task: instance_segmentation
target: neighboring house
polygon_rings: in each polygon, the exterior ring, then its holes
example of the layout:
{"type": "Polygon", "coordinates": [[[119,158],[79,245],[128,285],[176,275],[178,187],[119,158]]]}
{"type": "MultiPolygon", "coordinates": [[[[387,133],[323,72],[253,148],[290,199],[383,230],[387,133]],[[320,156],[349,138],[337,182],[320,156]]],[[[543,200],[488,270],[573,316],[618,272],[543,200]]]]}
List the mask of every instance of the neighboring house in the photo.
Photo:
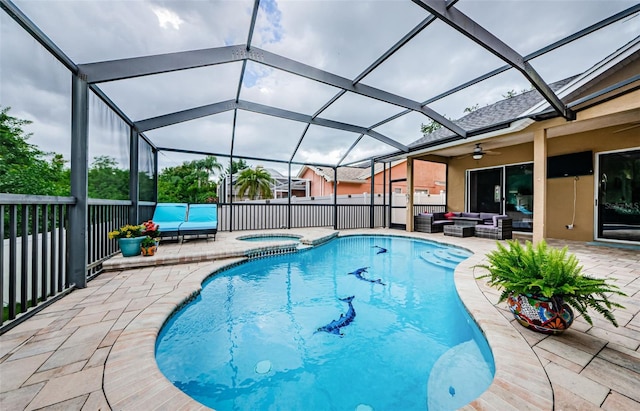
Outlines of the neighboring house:
{"type": "MultiPolygon", "coordinates": [[[[537,91],[530,91],[479,109],[455,122],[471,132],[467,139],[459,139],[452,132],[442,128],[412,143],[411,148],[419,150],[409,156],[409,161],[432,160],[447,163],[447,206],[451,210],[500,212],[510,214],[518,231],[532,233],[533,240],[552,238],[586,241],[594,240],[640,244],[640,38],[636,39],[582,74],[551,84],[551,88],[576,114],[576,119],[569,121],[557,115],[537,91]],[[474,149],[483,151],[473,157],[474,149]]],[[[412,222],[407,221],[408,230],[412,230],[412,222]]]]}
{"type": "MultiPolygon", "coordinates": [[[[446,165],[433,162],[415,161],[414,166],[414,193],[427,194],[439,194],[446,189],[446,165]]],[[[338,177],[338,195],[371,193],[371,167],[339,167],[337,171],[338,177]]],[[[374,171],[374,194],[381,194],[390,190],[389,186],[382,187],[386,172],[386,181],[393,180],[402,180],[392,182],[392,191],[398,193],[407,193],[407,184],[405,180],[407,176],[406,160],[394,162],[384,170],[382,164],[376,164],[374,171]]],[[[299,178],[310,181],[310,196],[325,196],[333,194],[334,176],[334,169],[329,167],[306,166],[302,167],[297,176],[299,178]]]]}
{"type": "MultiPolygon", "coordinates": [[[[269,174],[273,180],[271,187],[273,198],[287,198],[289,189],[289,178],[276,170],[271,168],[264,168],[269,174]]],[[[306,197],[310,195],[310,181],[303,178],[291,178],[291,188],[292,196],[302,197],[306,197]]],[[[231,180],[230,176],[226,176],[223,181],[218,186],[218,197],[220,202],[230,202],[230,186],[231,180]]],[[[236,184],[239,173],[233,174],[233,201],[248,200],[248,197],[238,198],[238,190],[236,184]]]]}

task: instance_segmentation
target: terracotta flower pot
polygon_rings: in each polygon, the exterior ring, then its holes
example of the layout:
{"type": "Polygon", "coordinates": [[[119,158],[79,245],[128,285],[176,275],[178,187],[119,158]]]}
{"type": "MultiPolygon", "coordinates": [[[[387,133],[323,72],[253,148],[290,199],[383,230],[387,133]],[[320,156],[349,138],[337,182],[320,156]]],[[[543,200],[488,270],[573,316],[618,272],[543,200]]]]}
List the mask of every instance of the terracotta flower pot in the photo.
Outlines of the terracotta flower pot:
{"type": "Polygon", "coordinates": [[[547,334],[558,334],[569,328],[575,318],[572,310],[568,305],[563,303],[561,307],[557,307],[552,300],[541,296],[524,295],[520,294],[516,295],[512,294],[506,299],[510,310],[521,325],[536,331],[547,334]]]}
{"type": "Polygon", "coordinates": [[[154,244],[154,246],[148,247],[143,247],[141,248],[143,257],[144,256],[153,256],[155,253],[157,248],[154,244]]]}

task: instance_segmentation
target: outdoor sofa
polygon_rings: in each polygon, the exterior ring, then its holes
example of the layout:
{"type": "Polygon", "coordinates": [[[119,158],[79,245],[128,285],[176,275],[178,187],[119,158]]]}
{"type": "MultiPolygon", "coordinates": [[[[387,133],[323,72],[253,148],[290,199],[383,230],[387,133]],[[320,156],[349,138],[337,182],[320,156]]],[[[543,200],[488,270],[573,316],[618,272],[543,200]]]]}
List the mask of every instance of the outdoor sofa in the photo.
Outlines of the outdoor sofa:
{"type": "Polygon", "coordinates": [[[217,204],[199,204],[173,203],[157,203],[152,220],[152,221],[159,225],[160,237],[176,237],[184,239],[184,235],[213,235],[215,240],[218,225],[217,214],[217,204]]]}
{"type": "Polygon", "coordinates": [[[483,238],[502,239],[508,239],[512,238],[512,219],[508,216],[495,213],[439,212],[433,213],[422,213],[414,216],[414,230],[419,232],[432,233],[443,232],[444,226],[456,224],[456,221],[460,225],[473,226],[475,230],[475,236],[483,238]]]}

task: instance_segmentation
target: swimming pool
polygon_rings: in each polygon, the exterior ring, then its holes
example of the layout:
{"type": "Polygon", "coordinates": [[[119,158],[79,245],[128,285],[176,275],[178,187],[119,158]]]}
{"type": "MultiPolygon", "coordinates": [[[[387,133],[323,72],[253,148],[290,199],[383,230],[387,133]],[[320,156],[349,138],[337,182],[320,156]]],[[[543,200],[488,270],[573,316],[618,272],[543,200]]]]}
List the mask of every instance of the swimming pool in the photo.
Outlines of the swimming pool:
{"type": "Polygon", "coordinates": [[[304,252],[250,261],[219,273],[204,284],[201,294],[166,322],[157,340],[156,357],[159,367],[168,379],[193,398],[214,409],[344,409],[348,410],[423,409],[457,409],[477,397],[490,385],[494,370],[490,349],[456,295],[451,266],[465,256],[464,250],[444,247],[425,241],[394,237],[355,236],[341,238],[304,252]]]}

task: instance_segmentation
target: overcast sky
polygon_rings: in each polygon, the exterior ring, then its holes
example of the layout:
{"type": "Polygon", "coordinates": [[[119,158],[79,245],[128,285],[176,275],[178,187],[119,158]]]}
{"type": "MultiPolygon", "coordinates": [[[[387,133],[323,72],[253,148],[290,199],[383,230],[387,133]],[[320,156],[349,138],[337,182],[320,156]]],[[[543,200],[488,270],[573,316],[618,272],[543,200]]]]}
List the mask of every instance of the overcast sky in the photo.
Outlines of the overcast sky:
{"type": "MultiPolygon", "coordinates": [[[[13,1],[74,63],[83,63],[247,43],[253,1],[55,1],[13,1]]],[[[267,1],[262,1],[251,45],[353,79],[429,14],[410,1],[267,1]]],[[[11,106],[11,114],[34,122],[26,129],[34,134],[30,141],[46,151],[57,151],[68,157],[70,142],[70,76],[67,70],[32,40],[4,12],[0,12],[0,106],[11,106]]],[[[442,23],[435,22],[361,82],[418,101],[423,101],[505,63],[442,23]]],[[[629,0],[460,0],[455,6],[523,56],[637,3],[629,0]]],[[[134,121],[235,98],[242,64],[233,63],[102,84],[98,86],[134,121]]],[[[240,94],[240,99],[312,115],[340,90],[249,61],[240,94]]],[[[640,16],[635,15],[594,34],[530,62],[546,82],[553,82],[582,72],[640,34],[640,16]]],[[[233,154],[289,160],[304,130],[305,124],[238,110],[233,154]]],[[[158,146],[227,153],[231,147],[233,112],[225,113],[145,133],[158,146]]],[[[514,69],[434,103],[430,107],[452,119],[463,116],[465,108],[477,104],[481,106],[500,100],[509,91],[530,89],[530,84],[514,69]]],[[[108,154],[126,163],[127,126],[92,97],[91,102],[90,157],[108,154]]],[[[311,126],[294,160],[328,163],[337,163],[360,135],[333,129],[311,126]]],[[[404,109],[354,94],[348,93],[321,114],[323,118],[368,127],[404,109]]],[[[420,125],[430,120],[421,114],[411,113],[374,130],[406,145],[420,138],[420,125]]],[[[347,158],[347,162],[395,150],[366,135],[347,158]]],[[[161,166],[176,165],[191,157],[167,152],[160,157],[161,166]]]]}

